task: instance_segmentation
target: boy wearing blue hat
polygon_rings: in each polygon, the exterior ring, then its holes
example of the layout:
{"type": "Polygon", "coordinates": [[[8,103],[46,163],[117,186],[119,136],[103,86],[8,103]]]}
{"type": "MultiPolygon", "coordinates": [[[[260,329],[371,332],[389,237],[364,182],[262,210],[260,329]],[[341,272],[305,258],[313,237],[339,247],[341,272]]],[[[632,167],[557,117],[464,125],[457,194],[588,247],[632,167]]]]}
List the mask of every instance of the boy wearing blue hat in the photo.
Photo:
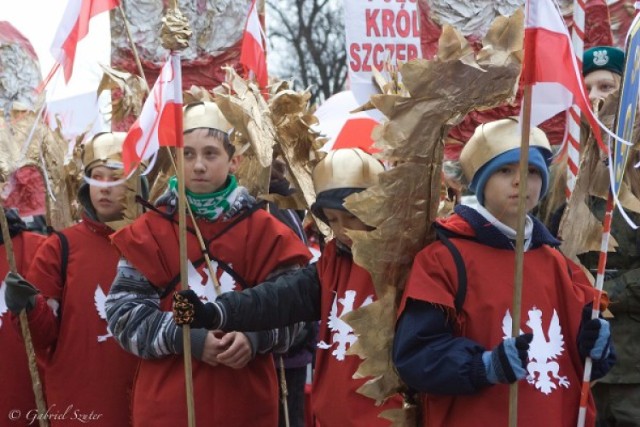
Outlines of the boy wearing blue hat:
{"type": "MultiPolygon", "coordinates": [[[[576,425],[585,357],[590,356],[594,359],[593,379],[606,374],[615,358],[610,343],[608,323],[602,319],[590,320],[587,308],[593,299],[593,289],[579,267],[561,255],[556,248],[560,244],[540,222],[530,215],[526,216],[521,335],[511,338],[511,314],[515,260],[515,245],[519,198],[520,127],[515,119],[508,118],[480,125],[461,153],[460,162],[480,205],[476,210],[466,206],[457,206],[453,216],[438,221],[435,225],[439,240],[428,246],[417,255],[401,303],[392,357],[401,377],[409,386],[424,394],[424,424],[432,426],[507,425],[509,409],[509,384],[519,382],[518,426],[563,426],[576,425]]],[[[548,189],[548,163],[551,153],[546,134],[533,127],[530,139],[526,208],[530,212],[548,189]]],[[[590,397],[586,425],[594,425],[595,405],[590,397]]]]}

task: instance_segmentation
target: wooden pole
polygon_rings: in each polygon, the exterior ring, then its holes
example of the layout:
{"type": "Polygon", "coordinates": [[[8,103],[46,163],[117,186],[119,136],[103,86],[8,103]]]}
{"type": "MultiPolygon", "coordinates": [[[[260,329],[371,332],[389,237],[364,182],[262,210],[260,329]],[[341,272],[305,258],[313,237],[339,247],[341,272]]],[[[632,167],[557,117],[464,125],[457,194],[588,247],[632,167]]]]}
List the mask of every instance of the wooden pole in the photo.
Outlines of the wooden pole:
{"type": "Polygon", "coordinates": [[[145,85],[146,92],[149,93],[149,89],[145,74],[141,63],[139,55],[131,34],[129,24],[122,6],[120,3],[118,7],[119,10],[123,19],[125,30],[132,49],[133,55],[140,75],[144,81],[145,85]]]}
{"type": "MultiPolygon", "coordinates": [[[[176,112],[176,118],[177,127],[176,138],[178,138],[176,152],[178,190],[179,248],[181,290],[189,290],[188,277],[188,269],[186,223],[186,194],[184,180],[184,147],[182,131],[182,112],[179,108],[176,112]]],[[[183,325],[183,351],[184,359],[188,422],[188,427],[195,427],[195,407],[193,389],[192,364],[190,330],[189,325],[183,325]]],[[[172,64],[176,79],[181,83],[181,71],[180,58],[179,54],[173,52],[171,56],[172,64]]],[[[176,99],[181,101],[182,98],[181,85],[176,85],[176,99]]]]}
{"type": "Polygon", "coordinates": [[[284,417],[285,419],[285,426],[290,427],[290,422],[288,410],[288,389],[286,379],[284,362],[283,355],[279,355],[279,365],[281,393],[281,397],[284,417]]]}
{"type": "MultiPolygon", "coordinates": [[[[515,265],[514,286],[512,308],[512,337],[517,337],[520,333],[522,291],[523,273],[524,249],[524,234],[526,214],[526,206],[529,152],[529,140],[531,125],[531,85],[525,86],[522,104],[523,112],[523,119],[521,125],[522,132],[520,161],[519,166],[520,177],[519,182],[519,194],[517,230],[515,253],[515,265]]],[[[510,385],[509,402],[509,427],[517,427],[518,397],[518,381],[510,385]]]]}
{"type": "MultiPolygon", "coordinates": [[[[29,328],[26,310],[22,310],[19,314],[19,321],[22,334],[28,359],[28,363],[38,414],[39,423],[40,427],[48,427],[49,424],[46,416],[47,410],[37,367],[35,353],[29,328]]],[[[0,203],[0,224],[6,253],[10,271],[14,273],[18,273],[13,250],[12,242],[6,217],[3,205],[0,203]]]]}

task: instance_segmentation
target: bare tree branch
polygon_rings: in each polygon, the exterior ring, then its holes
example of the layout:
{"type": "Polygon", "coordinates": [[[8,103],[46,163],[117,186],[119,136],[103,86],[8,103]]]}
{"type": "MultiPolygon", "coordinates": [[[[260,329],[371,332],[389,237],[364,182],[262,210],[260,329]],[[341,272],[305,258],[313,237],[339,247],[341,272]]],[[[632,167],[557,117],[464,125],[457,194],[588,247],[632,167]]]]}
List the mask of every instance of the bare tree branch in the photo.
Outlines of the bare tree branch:
{"type": "Polygon", "coordinates": [[[343,13],[341,4],[334,0],[267,0],[267,16],[271,18],[268,33],[271,48],[270,57],[270,72],[284,78],[292,77],[307,87],[311,86],[312,102],[319,102],[342,90],[346,81],[347,71],[344,28],[342,20],[343,13]]]}

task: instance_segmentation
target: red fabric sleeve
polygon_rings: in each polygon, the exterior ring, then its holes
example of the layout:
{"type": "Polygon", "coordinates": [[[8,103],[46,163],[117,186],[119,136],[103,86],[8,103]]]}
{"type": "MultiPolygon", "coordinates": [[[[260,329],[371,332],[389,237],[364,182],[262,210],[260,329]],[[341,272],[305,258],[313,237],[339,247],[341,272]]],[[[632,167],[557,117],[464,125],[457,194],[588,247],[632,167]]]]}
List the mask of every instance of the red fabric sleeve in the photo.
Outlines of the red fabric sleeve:
{"type": "Polygon", "coordinates": [[[61,302],[63,295],[64,284],[61,277],[61,249],[59,237],[52,234],[38,249],[25,278],[42,292],[36,298],[36,307],[28,313],[30,328],[34,346],[39,355],[57,342],[60,322],[45,300],[52,299],[61,302]]]}

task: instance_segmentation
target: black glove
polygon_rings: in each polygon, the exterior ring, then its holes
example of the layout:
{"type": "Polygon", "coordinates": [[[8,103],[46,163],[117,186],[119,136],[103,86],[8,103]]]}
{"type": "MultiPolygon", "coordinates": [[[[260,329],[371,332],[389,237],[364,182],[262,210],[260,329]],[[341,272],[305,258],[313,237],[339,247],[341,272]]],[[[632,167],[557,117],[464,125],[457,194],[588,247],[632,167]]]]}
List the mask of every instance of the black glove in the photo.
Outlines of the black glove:
{"type": "Polygon", "coordinates": [[[5,293],[5,300],[7,307],[13,314],[18,315],[24,308],[28,312],[35,307],[35,298],[39,291],[31,284],[27,281],[18,273],[8,272],[4,280],[6,288],[5,293]]]}
{"type": "Polygon", "coordinates": [[[528,353],[529,345],[533,338],[533,334],[528,333],[514,338],[507,338],[491,351],[486,351],[482,357],[489,382],[494,384],[501,383],[508,384],[513,383],[525,377],[527,373],[526,366],[528,358],[528,353]]]}
{"type": "Polygon", "coordinates": [[[221,315],[220,310],[215,303],[203,303],[193,290],[185,290],[175,293],[173,299],[174,300],[173,309],[174,319],[177,325],[189,325],[193,328],[218,329],[220,325],[221,315]]]}
{"type": "Polygon", "coordinates": [[[579,332],[578,337],[578,344],[579,352],[582,358],[590,357],[595,360],[600,360],[608,356],[610,349],[610,332],[609,323],[603,319],[591,319],[584,323],[579,332]]]}

